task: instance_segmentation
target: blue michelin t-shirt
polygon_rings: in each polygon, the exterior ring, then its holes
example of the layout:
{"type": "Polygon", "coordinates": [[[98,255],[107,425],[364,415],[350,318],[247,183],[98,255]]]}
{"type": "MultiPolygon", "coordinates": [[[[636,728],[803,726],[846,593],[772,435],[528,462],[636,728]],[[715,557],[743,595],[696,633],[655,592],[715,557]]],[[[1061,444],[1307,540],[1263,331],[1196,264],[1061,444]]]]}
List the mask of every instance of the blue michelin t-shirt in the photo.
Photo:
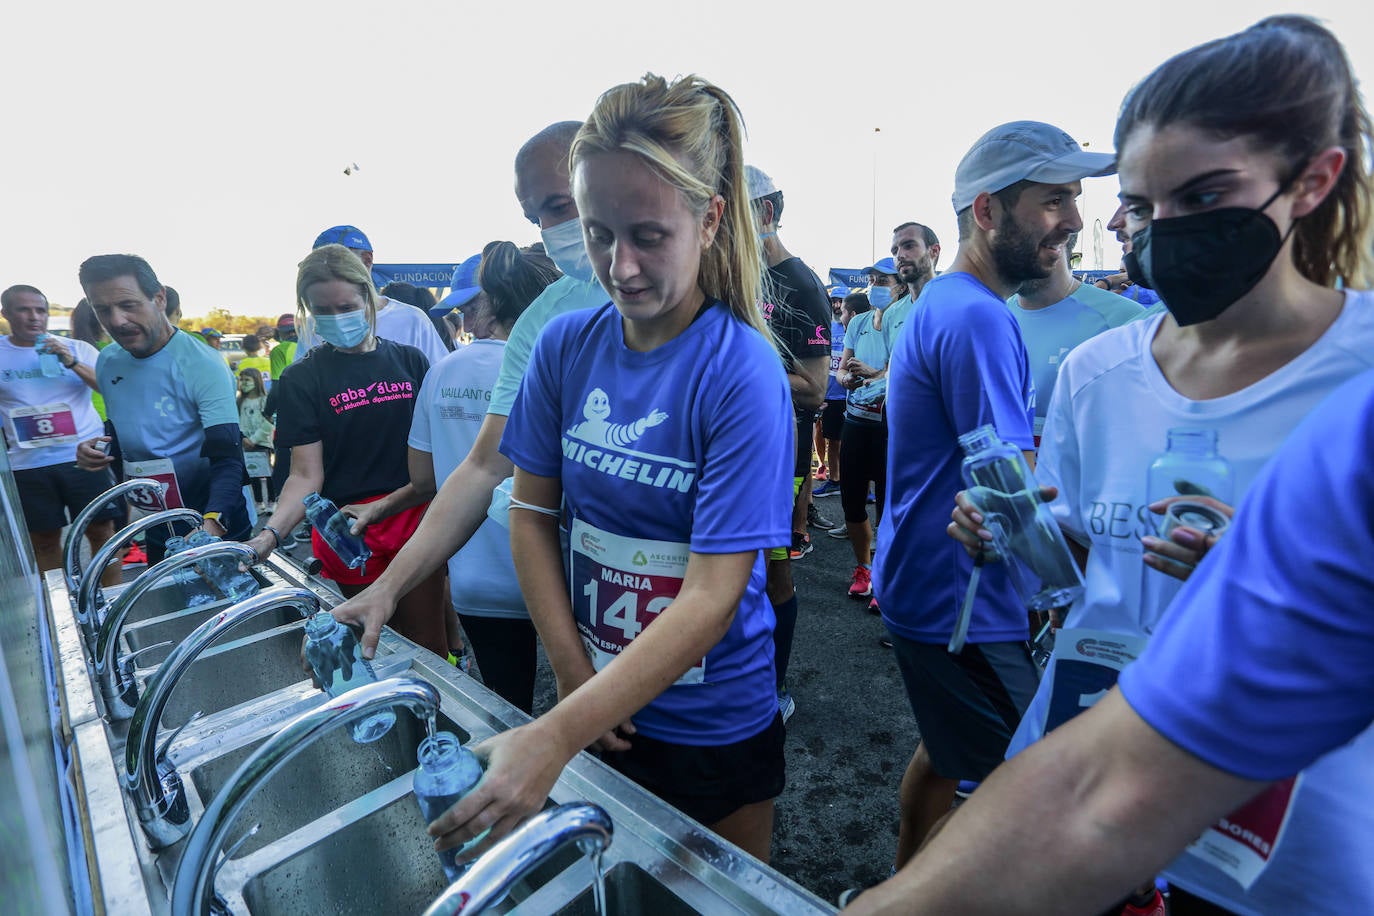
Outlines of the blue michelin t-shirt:
{"type": "Polygon", "coordinates": [[[842,322],[836,321],[831,324],[831,355],[827,390],[825,396],[826,401],[842,401],[847,399],[848,391],[838,383],[837,376],[845,347],[845,329],[842,322]]]}
{"type": "MultiPolygon", "coordinates": [[[[898,337],[889,365],[887,398],[888,446],[888,506],[881,521],[873,581],[885,625],[897,635],[921,643],[944,643],[951,637],[973,563],[963,547],[945,534],[957,492],[965,488],[961,474],[962,452],[958,436],[990,423],[1002,439],[1025,450],[1031,450],[1035,395],[1028,359],[1017,324],[1001,298],[968,273],[946,273],[928,282],[898,337]]],[[[970,643],[1027,639],[1027,614],[1001,564],[990,563],[983,568],[967,636],[970,643]]]]}
{"type": "MultiPolygon", "coordinates": [[[[171,460],[180,505],[204,511],[210,494],[210,460],[202,455],[206,428],[239,422],[233,379],[220,354],[185,332],[174,331],[167,343],[153,355],[139,360],[115,342],[101,350],[96,365],[97,382],[105,398],[107,414],[115,429],[126,468],[152,460],[171,460]]],[[[248,508],[235,504],[224,526],[233,533],[248,524],[248,508]]]]}
{"type": "MultiPolygon", "coordinates": [[[[1241,501],[1232,526],[1177,597],[1140,659],[1122,672],[1118,684],[1130,706],[1165,738],[1217,768],[1251,780],[1279,780],[1303,771],[1290,800],[1284,831],[1248,891],[1224,870],[1236,857],[1259,864],[1254,852],[1231,847],[1215,827],[1201,840],[1220,847],[1221,868],[1191,852],[1174,861],[1166,873],[1185,888],[1242,913],[1342,913],[1364,909],[1374,893],[1374,677],[1374,477],[1367,454],[1374,439],[1374,373],[1363,373],[1336,390],[1298,426],[1241,501]]],[[[1264,818],[1230,817],[1270,844],[1284,809],[1264,818]]],[[[1286,787],[1281,783],[1267,793],[1269,802],[1286,787]]]]}
{"type": "Polygon", "coordinates": [[[611,307],[559,316],[549,323],[538,340],[500,447],[516,466],[535,475],[561,478],[570,521],[570,585],[575,617],[587,651],[598,670],[670,604],[679,587],[688,554],[757,553],[748,586],[726,636],[682,678],[633,717],[637,729],[651,738],[691,745],[721,745],[757,735],[777,714],[772,648],[773,612],[766,598],[762,549],[784,542],[790,534],[794,424],[787,378],[771,342],[716,301],[676,338],[646,353],[626,347],[620,313],[611,307]]]}

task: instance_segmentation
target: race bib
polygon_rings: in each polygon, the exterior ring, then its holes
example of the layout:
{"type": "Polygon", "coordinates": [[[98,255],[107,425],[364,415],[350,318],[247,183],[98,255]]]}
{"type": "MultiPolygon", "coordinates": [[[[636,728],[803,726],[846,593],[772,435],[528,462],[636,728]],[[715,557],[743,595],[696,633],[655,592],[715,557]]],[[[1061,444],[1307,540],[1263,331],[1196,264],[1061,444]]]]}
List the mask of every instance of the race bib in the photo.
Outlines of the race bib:
{"type": "Polygon", "coordinates": [[[1188,847],[1187,853],[1200,859],[1232,878],[1248,890],[1268,865],[1283,836],[1292,807],[1292,801],[1302,777],[1300,773],[1276,783],[1246,804],[1207,829],[1202,836],[1188,847]]]}
{"type": "Polygon", "coordinates": [[[245,466],[250,478],[267,478],[272,476],[272,467],[267,451],[244,451],[244,458],[245,466]]]}
{"type": "MultiPolygon", "coordinates": [[[[150,478],[157,481],[163,485],[163,497],[167,508],[184,508],[173,463],[170,459],[150,459],[142,461],[124,461],[124,470],[126,479],[135,477],[150,478]]],[[[160,511],[162,507],[153,494],[145,490],[138,490],[128,495],[127,500],[132,507],[144,512],[153,512],[160,511]]]]}
{"type": "MultiPolygon", "coordinates": [[[[674,600],[683,584],[690,549],[689,544],[624,537],[607,532],[576,518],[570,531],[571,594],[575,620],[590,660],[597,671],[605,667],[674,600]]],[[[704,658],[677,680],[676,685],[699,685],[705,682],[705,662],[704,658]]]]}
{"type": "Polygon", "coordinates": [[[74,416],[69,405],[61,403],[30,407],[23,407],[12,410],[9,415],[13,426],[17,446],[21,448],[39,448],[76,442],[78,438],[74,416]]]}
{"type": "Polygon", "coordinates": [[[1053,655],[1053,680],[1044,731],[1047,733],[1095,704],[1116,685],[1120,672],[1144,651],[1147,637],[1079,628],[1060,629],[1056,634],[1053,655]]]}

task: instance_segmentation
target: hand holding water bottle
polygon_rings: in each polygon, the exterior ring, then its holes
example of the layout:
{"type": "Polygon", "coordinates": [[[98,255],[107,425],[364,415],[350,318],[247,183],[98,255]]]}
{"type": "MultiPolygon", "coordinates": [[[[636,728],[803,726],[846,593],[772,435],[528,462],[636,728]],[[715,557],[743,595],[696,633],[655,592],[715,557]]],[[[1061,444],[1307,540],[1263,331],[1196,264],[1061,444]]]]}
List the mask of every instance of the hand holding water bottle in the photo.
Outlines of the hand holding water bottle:
{"type": "MultiPolygon", "coordinates": [[[[947,525],[946,532],[948,536],[961,543],[972,558],[977,556],[983,552],[986,560],[999,559],[993,547],[994,534],[988,529],[983,527],[984,517],[970,497],[968,490],[963,490],[956,494],[955,507],[951,514],[952,521],[947,525]]],[[[1039,489],[1040,502],[1051,503],[1058,495],[1057,487],[1044,486],[1039,489]]]]}

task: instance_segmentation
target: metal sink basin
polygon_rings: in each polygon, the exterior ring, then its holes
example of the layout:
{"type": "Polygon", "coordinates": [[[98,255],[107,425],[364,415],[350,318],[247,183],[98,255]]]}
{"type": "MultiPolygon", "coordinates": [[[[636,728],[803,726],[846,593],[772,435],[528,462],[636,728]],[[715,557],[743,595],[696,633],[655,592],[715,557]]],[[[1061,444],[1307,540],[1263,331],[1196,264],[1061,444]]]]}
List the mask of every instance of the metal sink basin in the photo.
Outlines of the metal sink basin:
{"type": "MultiPolygon", "coordinates": [[[[332,913],[420,913],[446,889],[448,883],[413,795],[407,793],[342,829],[328,835],[296,855],[273,863],[269,854],[258,857],[268,866],[242,883],[240,898],[245,909],[255,916],[332,913]]],[[[576,850],[567,849],[548,860],[513,888],[505,901],[488,912],[507,913],[565,870],[585,860],[576,850]]],[[[244,873],[232,861],[222,872],[216,886],[230,901],[239,896],[232,887],[235,872],[244,873]]]]}
{"type": "MultiPolygon", "coordinates": [[[[161,720],[162,729],[172,729],[184,724],[198,711],[207,716],[231,708],[308,679],[300,658],[304,622],[297,613],[295,622],[260,633],[252,633],[211,646],[193,664],[171,693],[161,720]]],[[[144,678],[151,676],[152,669],[141,669],[139,674],[144,678]]]]}
{"type": "MultiPolygon", "coordinates": [[[[143,619],[135,623],[126,623],[122,635],[127,652],[148,651],[137,659],[139,668],[156,668],[178,644],[213,614],[231,605],[229,601],[222,600],[214,603],[158,615],[143,615],[143,619]],[[150,649],[161,643],[168,643],[164,649],[150,649]]],[[[304,620],[294,608],[283,608],[259,616],[243,623],[233,631],[237,639],[255,633],[300,623],[304,620]]]]}
{"type": "MultiPolygon", "coordinates": [[[[288,767],[275,774],[252,799],[238,819],[243,831],[260,822],[259,831],[243,844],[233,857],[245,856],[365,794],[400,779],[408,792],[417,762],[417,748],[425,736],[425,727],[406,711],[399,710],[394,727],[377,741],[361,745],[354,742],[348,729],[338,729],[305,749],[288,767]]],[[[194,767],[187,775],[199,799],[208,804],[245,760],[262,744],[259,739],[194,767]]],[[[455,733],[466,743],[469,735],[441,714],[436,727],[455,733]]]]}
{"type": "Polygon", "coordinates": [[[698,911],[675,894],[646,871],[633,863],[623,862],[610,867],[604,875],[606,898],[605,910],[600,912],[596,909],[593,892],[589,889],[578,896],[566,906],[559,909],[557,913],[569,916],[640,916],[645,913],[660,916],[692,916],[698,911]]]}

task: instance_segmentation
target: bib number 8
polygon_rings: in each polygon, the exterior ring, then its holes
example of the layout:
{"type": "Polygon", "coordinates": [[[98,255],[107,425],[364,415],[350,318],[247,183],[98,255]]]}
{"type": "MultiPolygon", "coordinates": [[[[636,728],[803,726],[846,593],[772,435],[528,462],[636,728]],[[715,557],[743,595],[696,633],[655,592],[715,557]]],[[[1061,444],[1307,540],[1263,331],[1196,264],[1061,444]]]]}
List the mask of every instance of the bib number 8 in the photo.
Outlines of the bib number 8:
{"type": "Polygon", "coordinates": [[[35,420],[35,426],[39,434],[50,434],[54,432],[55,426],[50,418],[45,417],[35,420]]]}

